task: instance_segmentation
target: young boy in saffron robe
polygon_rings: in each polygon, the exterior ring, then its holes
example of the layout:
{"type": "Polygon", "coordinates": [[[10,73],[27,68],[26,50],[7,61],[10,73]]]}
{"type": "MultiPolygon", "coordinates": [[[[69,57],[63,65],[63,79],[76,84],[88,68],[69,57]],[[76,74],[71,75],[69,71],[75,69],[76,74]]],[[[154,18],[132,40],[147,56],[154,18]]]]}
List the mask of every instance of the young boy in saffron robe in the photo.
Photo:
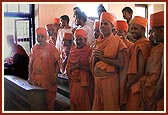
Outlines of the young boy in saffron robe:
{"type": "Polygon", "coordinates": [[[70,110],[73,111],[90,111],[91,109],[93,97],[92,91],[93,93],[93,80],[90,69],[89,63],[89,59],[91,55],[91,49],[89,45],[86,45],[86,33],[82,28],[75,30],[74,35],[75,46],[72,47],[70,51],[69,57],[67,63],[67,69],[69,82],[70,96],[70,110]]]}

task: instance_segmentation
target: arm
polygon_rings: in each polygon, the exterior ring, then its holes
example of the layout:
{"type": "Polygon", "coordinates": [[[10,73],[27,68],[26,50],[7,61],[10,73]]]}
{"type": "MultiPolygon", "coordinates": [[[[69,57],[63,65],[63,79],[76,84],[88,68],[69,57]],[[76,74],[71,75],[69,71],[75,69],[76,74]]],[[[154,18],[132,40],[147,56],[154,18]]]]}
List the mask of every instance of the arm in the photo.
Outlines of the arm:
{"type": "Polygon", "coordinates": [[[94,53],[94,57],[95,57],[101,60],[106,63],[111,64],[109,65],[115,66],[119,68],[122,68],[124,65],[124,55],[122,51],[118,53],[117,57],[116,58],[116,59],[111,58],[103,57],[103,52],[99,51],[95,51],[94,53]]]}
{"type": "Polygon", "coordinates": [[[160,98],[164,96],[164,63],[162,60],[162,66],[161,70],[160,77],[157,84],[155,94],[153,99],[152,100],[152,104],[156,103],[160,98]]]}
{"type": "Polygon", "coordinates": [[[141,76],[144,76],[142,75],[146,72],[145,71],[146,62],[143,56],[141,51],[138,52],[138,58],[137,56],[138,60],[137,65],[138,63],[137,68],[137,73],[135,74],[128,75],[128,78],[130,78],[130,80],[128,80],[127,86],[128,88],[137,82],[141,76]]]}
{"type": "Polygon", "coordinates": [[[92,72],[91,71],[89,66],[80,65],[82,64],[78,63],[78,69],[80,69],[84,70],[88,72],[92,72]]]}
{"type": "Polygon", "coordinates": [[[59,62],[60,58],[60,54],[58,50],[56,49],[55,48],[54,59],[55,57],[54,70],[55,68],[54,75],[53,84],[57,83],[58,72],[59,72],[60,67],[59,62]]]}
{"type": "Polygon", "coordinates": [[[30,57],[28,69],[29,69],[28,79],[28,83],[31,84],[31,75],[33,68],[32,69],[33,61],[33,57],[30,53],[30,56],[28,57],[30,57]]]}
{"type": "Polygon", "coordinates": [[[58,62],[59,61],[55,62],[55,71],[54,75],[53,84],[56,84],[57,83],[57,79],[59,70],[59,66],[58,62]]]}
{"type": "Polygon", "coordinates": [[[70,65],[72,66],[67,67],[67,72],[68,76],[70,76],[72,71],[76,69],[78,69],[78,64],[76,63],[74,64],[70,65]]]}
{"type": "Polygon", "coordinates": [[[67,69],[69,76],[73,70],[77,69],[81,69],[88,72],[91,72],[90,67],[88,66],[81,65],[80,62],[77,62],[75,63],[67,69]]]}

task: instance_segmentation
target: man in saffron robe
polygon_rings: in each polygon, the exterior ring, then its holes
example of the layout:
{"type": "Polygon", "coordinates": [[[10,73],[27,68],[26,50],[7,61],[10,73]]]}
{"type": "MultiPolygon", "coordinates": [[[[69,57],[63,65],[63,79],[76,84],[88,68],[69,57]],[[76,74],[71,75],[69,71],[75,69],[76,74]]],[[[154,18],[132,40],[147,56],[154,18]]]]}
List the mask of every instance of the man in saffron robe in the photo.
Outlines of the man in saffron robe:
{"type": "Polygon", "coordinates": [[[61,27],[60,22],[60,18],[54,18],[53,21],[54,22],[53,25],[55,29],[55,33],[57,36],[58,31],[61,27]]]}
{"type": "Polygon", "coordinates": [[[52,45],[46,42],[47,33],[46,32],[45,28],[38,28],[36,29],[37,41],[39,43],[37,43],[32,47],[30,55],[29,70],[29,77],[28,82],[33,85],[39,86],[46,89],[47,90],[46,101],[47,109],[45,110],[54,110],[54,106],[55,102],[57,87],[57,79],[59,67],[58,69],[58,63],[60,56],[60,54],[58,50],[52,45]]]}
{"type": "Polygon", "coordinates": [[[95,22],[94,20],[94,27],[93,25],[94,30],[93,34],[95,39],[96,39],[101,35],[99,29],[100,23],[97,19],[95,22]]]}
{"type": "Polygon", "coordinates": [[[164,67],[163,60],[164,54],[163,56],[164,50],[164,11],[161,11],[150,15],[150,27],[151,31],[150,35],[150,39],[152,43],[152,46],[149,58],[148,58],[144,76],[142,78],[140,81],[140,85],[141,103],[141,110],[144,110],[149,111],[154,110],[163,111],[164,109],[164,76],[163,71],[164,67]]]}
{"type": "Polygon", "coordinates": [[[120,102],[121,110],[125,110],[125,108],[127,101],[127,91],[126,89],[127,75],[128,66],[130,58],[131,53],[130,55],[130,50],[134,43],[133,43],[127,39],[128,25],[126,21],[121,20],[117,20],[115,23],[115,27],[116,33],[122,40],[126,45],[129,48],[127,48],[125,53],[124,51],[124,57],[125,61],[124,59],[125,62],[124,67],[122,69],[121,68],[119,72],[120,76],[119,79],[120,77],[120,102]]]}
{"type": "Polygon", "coordinates": [[[55,34],[55,30],[56,31],[53,24],[47,24],[45,27],[49,37],[47,40],[47,42],[53,44],[55,47],[56,44],[57,34],[55,34]]]}
{"type": "Polygon", "coordinates": [[[140,77],[142,77],[145,72],[144,70],[145,70],[147,58],[148,58],[151,47],[149,39],[148,40],[145,36],[145,34],[147,23],[147,19],[140,16],[135,16],[132,21],[131,29],[131,33],[134,38],[136,41],[131,51],[131,57],[129,62],[128,71],[128,77],[127,88],[129,92],[128,97],[127,105],[126,106],[126,110],[129,111],[136,111],[140,110],[140,98],[139,85],[139,81],[140,77]]]}
{"type": "Polygon", "coordinates": [[[114,29],[114,25],[115,21],[114,16],[107,12],[103,12],[100,17],[100,27],[101,37],[100,35],[98,39],[96,39],[94,45],[93,43],[93,48],[92,55],[90,59],[91,69],[92,73],[94,76],[95,87],[94,98],[92,109],[94,111],[118,111],[120,110],[119,97],[119,72],[118,72],[120,68],[124,67],[124,51],[127,47],[126,46],[120,38],[119,36],[114,36],[113,32],[111,31],[114,29]]]}
{"type": "Polygon", "coordinates": [[[75,30],[74,34],[75,40],[75,46],[72,47],[70,51],[69,57],[67,63],[67,69],[69,82],[70,96],[70,110],[73,111],[90,111],[91,109],[92,102],[93,98],[93,93],[92,95],[93,89],[93,80],[90,69],[89,64],[89,59],[91,55],[91,49],[86,43],[87,38],[86,37],[86,33],[82,28],[78,28],[80,29],[75,30]]]}
{"type": "Polygon", "coordinates": [[[128,48],[131,48],[134,43],[130,41],[127,39],[128,25],[125,21],[121,20],[117,20],[115,23],[115,26],[116,34],[121,37],[121,38],[128,48]]]}
{"type": "MultiPolygon", "coordinates": [[[[93,25],[94,31],[93,32],[94,40],[100,37],[98,36],[101,36],[101,34],[99,30],[100,25],[100,21],[99,20],[95,20],[94,23],[94,27],[93,25]]],[[[89,46],[92,47],[93,47],[94,43],[94,42],[89,46]]]]}
{"type": "MultiPolygon", "coordinates": [[[[14,42],[14,36],[12,35],[8,35],[7,38],[7,42],[9,45],[11,49],[11,56],[7,57],[4,61],[5,61],[5,65],[4,66],[11,69],[12,70],[11,74],[12,74],[22,78],[26,80],[28,79],[28,71],[29,57],[24,48],[20,45],[14,42]]],[[[5,74],[9,74],[11,73],[9,73],[5,71],[5,74]]]]}

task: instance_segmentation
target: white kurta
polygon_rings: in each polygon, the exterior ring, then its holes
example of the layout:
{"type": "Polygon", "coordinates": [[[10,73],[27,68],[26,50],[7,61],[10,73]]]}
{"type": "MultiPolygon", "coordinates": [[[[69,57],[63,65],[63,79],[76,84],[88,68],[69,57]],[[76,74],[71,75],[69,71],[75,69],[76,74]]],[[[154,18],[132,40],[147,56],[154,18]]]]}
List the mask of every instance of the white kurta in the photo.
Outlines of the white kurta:
{"type": "Polygon", "coordinates": [[[68,33],[72,33],[72,28],[68,29],[66,29],[62,28],[64,29],[59,29],[58,31],[56,43],[56,48],[60,51],[62,51],[62,46],[63,36],[65,32],[68,33]]]}

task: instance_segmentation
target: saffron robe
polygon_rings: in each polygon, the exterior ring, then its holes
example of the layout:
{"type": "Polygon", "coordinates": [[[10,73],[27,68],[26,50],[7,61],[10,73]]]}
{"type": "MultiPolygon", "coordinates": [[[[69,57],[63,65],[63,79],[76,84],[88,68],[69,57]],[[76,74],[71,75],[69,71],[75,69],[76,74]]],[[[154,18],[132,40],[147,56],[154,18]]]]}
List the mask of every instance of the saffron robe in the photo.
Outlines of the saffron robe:
{"type": "Polygon", "coordinates": [[[130,49],[133,47],[134,43],[131,42],[127,39],[122,39],[122,40],[125,44],[127,47],[127,48],[124,53],[124,67],[119,70],[119,74],[120,78],[119,76],[120,84],[120,88],[119,86],[120,93],[119,98],[120,96],[120,107],[125,110],[125,107],[124,107],[127,102],[127,97],[128,99],[127,95],[128,97],[126,85],[127,79],[127,74],[129,62],[131,55],[130,49]]]}
{"type": "MultiPolygon", "coordinates": [[[[96,62],[95,63],[95,59],[92,55],[90,61],[92,74],[94,75],[95,88],[93,105],[92,108],[93,111],[106,111],[110,110],[112,111],[116,111],[120,110],[119,99],[119,74],[118,69],[114,66],[108,64],[100,60],[96,62]],[[96,77],[95,73],[98,69],[99,72],[99,70],[103,71],[108,74],[108,75],[96,77]]],[[[97,38],[93,46],[93,51],[99,50],[103,52],[103,55],[104,57],[116,59],[117,55],[119,52],[123,52],[127,47],[126,46],[120,38],[119,36],[114,36],[112,33],[110,36],[102,39],[100,36],[98,39],[97,38]]]]}
{"type": "Polygon", "coordinates": [[[49,36],[48,40],[46,40],[47,42],[54,45],[55,47],[57,38],[58,37],[54,36],[56,37],[52,36],[49,36]]]}
{"type": "Polygon", "coordinates": [[[140,88],[141,104],[142,110],[148,110],[146,111],[157,110],[155,109],[156,107],[156,103],[152,108],[151,103],[151,102],[155,94],[157,84],[160,77],[162,66],[162,60],[164,48],[163,43],[161,43],[155,46],[151,49],[150,55],[147,61],[146,70],[145,75],[141,78],[140,83],[140,88]]]}
{"type": "MultiPolygon", "coordinates": [[[[69,72],[67,72],[68,74],[69,85],[70,95],[70,110],[73,111],[89,111],[91,110],[91,106],[93,98],[93,93],[92,95],[93,89],[93,79],[91,73],[91,72],[86,71],[82,69],[74,69],[76,70],[72,70],[72,71],[69,75],[69,72]]],[[[83,48],[79,49],[75,46],[71,47],[71,48],[67,63],[67,71],[68,71],[70,67],[74,65],[74,64],[79,62],[81,66],[88,66],[89,68],[89,61],[91,54],[91,48],[87,45],[86,44],[83,48]]]]}
{"type": "Polygon", "coordinates": [[[8,57],[4,60],[8,63],[6,65],[14,69],[14,70],[13,74],[17,76],[26,80],[28,79],[28,71],[29,57],[25,50],[21,45],[17,44],[14,44],[10,47],[12,48],[11,51],[12,49],[11,53],[11,57],[8,57]]]}
{"type": "MultiPolygon", "coordinates": [[[[131,74],[136,74],[138,69],[137,60],[138,62],[138,55],[137,55],[139,51],[141,51],[143,56],[146,61],[148,57],[150,52],[151,46],[149,40],[146,38],[139,38],[141,39],[137,40],[131,50],[130,50],[132,54],[129,62],[128,73],[127,71],[128,75],[131,74]]],[[[135,111],[140,110],[140,101],[139,86],[139,80],[137,83],[133,84],[130,88],[128,96],[128,102],[127,100],[126,110],[129,111],[135,111]]],[[[132,78],[128,78],[128,80],[130,79],[132,78]]]]}
{"type": "Polygon", "coordinates": [[[36,85],[41,87],[47,89],[47,99],[46,97],[47,110],[54,110],[55,98],[56,98],[57,84],[56,80],[58,76],[58,62],[60,58],[60,54],[58,50],[51,44],[46,42],[44,46],[40,46],[39,44],[36,44],[32,47],[30,55],[29,70],[29,83],[33,84],[31,85],[36,85]]]}

